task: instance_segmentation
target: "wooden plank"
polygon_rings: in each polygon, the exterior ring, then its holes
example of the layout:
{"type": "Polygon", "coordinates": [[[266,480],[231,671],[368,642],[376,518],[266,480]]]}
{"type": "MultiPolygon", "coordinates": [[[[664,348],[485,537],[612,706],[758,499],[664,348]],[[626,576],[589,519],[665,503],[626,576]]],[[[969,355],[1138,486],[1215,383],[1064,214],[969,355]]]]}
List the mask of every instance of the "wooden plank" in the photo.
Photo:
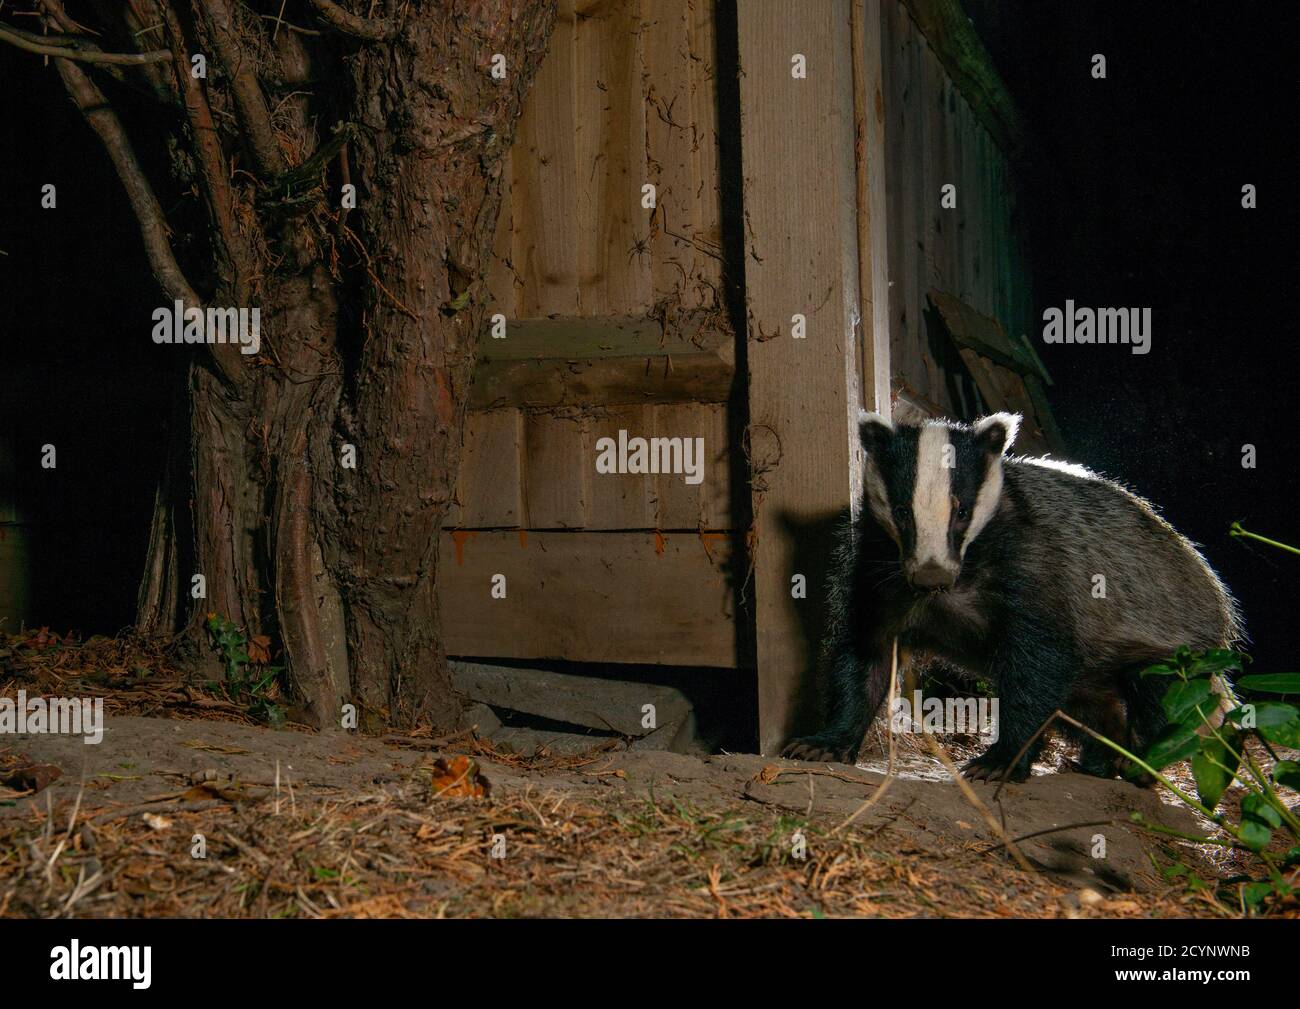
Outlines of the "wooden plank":
{"type": "Polygon", "coordinates": [[[0,524],[18,522],[17,493],[17,468],[15,438],[7,434],[0,434],[0,524]]]}
{"type": "Polygon", "coordinates": [[[700,479],[698,483],[690,483],[679,474],[663,473],[655,475],[656,528],[663,530],[725,529],[729,526],[728,466],[725,404],[685,404],[654,407],[654,427],[656,436],[662,438],[703,439],[695,444],[700,451],[691,460],[698,460],[700,479]]]}
{"type": "Polygon", "coordinates": [[[648,214],[653,303],[677,308],[691,295],[696,253],[692,238],[696,215],[694,205],[697,199],[694,131],[691,123],[692,99],[690,44],[691,16],[689,0],[644,0],[642,34],[646,67],[642,82],[645,105],[648,180],[656,186],[656,209],[648,214]]]}
{"type": "Polygon", "coordinates": [[[546,670],[454,661],[449,664],[455,688],[474,701],[505,709],[649,741],[651,732],[658,736],[661,744],[669,744],[693,711],[685,695],[675,688],[638,681],[624,681],[546,670]],[[656,728],[650,731],[643,725],[645,703],[654,703],[656,711],[656,728]]]}
{"type": "Polygon", "coordinates": [[[590,502],[593,455],[590,418],[576,411],[565,413],[546,413],[530,412],[525,419],[524,487],[525,503],[525,527],[531,529],[579,529],[586,526],[590,502]]]}
{"type": "Polygon", "coordinates": [[[485,318],[490,321],[492,316],[499,313],[509,319],[515,315],[517,306],[513,257],[514,227],[512,183],[512,155],[508,152],[501,166],[501,183],[502,187],[501,204],[486,280],[486,307],[485,318]]]}
{"type": "Polygon", "coordinates": [[[718,138],[718,98],[716,80],[716,0],[691,0],[690,65],[692,126],[696,195],[693,201],[694,224],[693,237],[697,251],[691,287],[692,296],[684,299],[685,307],[722,306],[722,241],[720,176],[718,138]]]}
{"type": "Polygon", "coordinates": [[[524,320],[509,323],[505,340],[482,339],[471,396],[471,410],[508,405],[547,409],[571,405],[697,401],[722,402],[729,397],[734,378],[734,338],[718,326],[720,320],[715,313],[702,312],[677,314],[677,325],[665,327],[646,316],[524,320]]]}
{"type": "Polygon", "coordinates": [[[641,87],[642,61],[639,4],[611,3],[607,0],[578,0],[575,6],[577,21],[577,154],[579,269],[579,302],[581,315],[633,314],[648,311],[651,303],[650,257],[637,251],[649,239],[648,216],[641,206],[641,188],[646,182],[646,116],[641,87]]]}
{"type": "Polygon", "coordinates": [[[30,574],[33,557],[31,534],[27,526],[16,524],[1,524],[0,529],[0,630],[10,633],[16,633],[31,615],[31,581],[30,574]]]}
{"type": "Polygon", "coordinates": [[[888,181],[887,240],[887,267],[889,275],[889,342],[891,385],[894,376],[902,374],[905,364],[907,305],[904,275],[907,266],[903,251],[904,236],[910,231],[905,204],[905,194],[911,169],[906,159],[905,122],[906,37],[903,20],[906,16],[899,4],[887,1],[882,7],[884,71],[886,118],[886,177],[888,181]]]}
{"type": "Polygon", "coordinates": [[[446,651],[452,656],[735,667],[741,659],[736,650],[735,599],[728,572],[735,546],[724,537],[705,542],[698,534],[547,532],[442,533],[438,593],[446,651]],[[506,599],[492,598],[492,579],[495,574],[505,575],[506,599]]]}
{"type": "Polygon", "coordinates": [[[621,406],[602,411],[592,422],[592,452],[586,464],[590,471],[591,490],[587,521],[588,529],[631,530],[654,529],[656,520],[655,487],[652,476],[644,473],[599,473],[595,468],[602,438],[611,438],[617,446],[638,437],[648,439],[655,437],[654,407],[648,406],[621,406]]]}
{"type": "Polygon", "coordinates": [[[858,402],[853,313],[858,304],[855,146],[849,0],[813,4],[741,3],[738,8],[742,142],[747,251],[745,262],[749,325],[749,455],[753,487],[753,587],[755,603],[761,752],[774,753],[790,732],[799,685],[811,669],[813,646],[802,628],[821,624],[799,610],[817,601],[791,599],[791,577],[810,562],[798,554],[789,523],[824,521],[851,510],[861,462],[856,426],[858,402]],[[790,317],[794,312],[808,313],[807,339],[789,339],[790,317]],[[791,53],[807,57],[807,79],[791,79],[791,53]]]}
{"type": "Polygon", "coordinates": [[[513,155],[514,264],[520,278],[516,310],[509,318],[536,318],[554,314],[573,315],[579,312],[579,184],[577,164],[576,75],[576,20],[573,0],[560,0],[549,48],[527,100],[519,123],[513,155]]]}
{"type": "Polygon", "coordinates": [[[957,106],[958,158],[959,171],[958,234],[959,281],[955,290],[959,298],[969,303],[972,299],[976,276],[974,267],[975,249],[974,231],[978,224],[978,198],[976,182],[976,152],[974,148],[974,118],[965,100],[959,93],[957,106]]]}
{"type": "Polygon", "coordinates": [[[956,290],[960,287],[959,271],[958,226],[962,199],[957,162],[959,156],[958,147],[956,103],[958,99],[957,89],[945,78],[942,83],[941,120],[941,141],[939,158],[941,184],[951,184],[957,187],[957,207],[940,212],[941,252],[938,274],[942,280],[941,287],[948,290],[956,290]]]}
{"type": "Polygon", "coordinates": [[[885,26],[880,0],[866,0],[852,5],[852,42],[853,50],[858,246],[861,328],[858,340],[861,405],[888,417],[890,409],[890,250],[887,167],[884,30],[885,26]]]}
{"type": "Polygon", "coordinates": [[[1024,352],[1022,345],[1009,339],[1001,324],[997,319],[979,312],[947,292],[931,289],[926,296],[942,319],[949,333],[960,345],[967,346],[998,363],[1026,373],[1036,370],[1035,361],[1024,352]]]}
{"type": "Polygon", "coordinates": [[[948,75],[963,92],[986,130],[996,137],[1000,147],[1012,160],[1024,156],[1029,150],[1023,119],[992,60],[961,7],[960,0],[902,0],[937,55],[948,75]]]}
{"type": "Polygon", "coordinates": [[[904,265],[902,287],[905,304],[904,328],[901,347],[892,348],[900,354],[894,373],[903,375],[926,396],[930,395],[929,380],[922,355],[924,330],[923,303],[925,268],[924,250],[926,207],[923,170],[925,158],[923,128],[921,56],[924,40],[904,10],[901,24],[906,34],[905,61],[902,66],[904,75],[904,132],[905,158],[903,176],[904,197],[902,223],[904,230],[902,246],[904,265]]]}
{"type": "Polygon", "coordinates": [[[522,461],[523,433],[521,412],[516,409],[468,412],[466,417],[463,446],[457,488],[458,509],[448,516],[449,524],[459,528],[515,528],[521,524],[523,514],[522,499],[522,461]]]}

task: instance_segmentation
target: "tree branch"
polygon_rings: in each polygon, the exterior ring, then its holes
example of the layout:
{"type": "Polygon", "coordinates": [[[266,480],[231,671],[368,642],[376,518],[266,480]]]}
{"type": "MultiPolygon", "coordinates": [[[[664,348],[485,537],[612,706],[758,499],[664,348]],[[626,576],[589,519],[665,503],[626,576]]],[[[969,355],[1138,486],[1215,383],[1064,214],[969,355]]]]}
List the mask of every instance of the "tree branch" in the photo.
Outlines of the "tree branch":
{"type": "Polygon", "coordinates": [[[229,172],[221,142],[208,103],[201,87],[189,71],[189,59],[182,27],[176,14],[169,4],[158,3],[157,7],[172,49],[175,83],[184,103],[205,194],[218,236],[217,251],[218,274],[223,269],[237,293],[242,296],[241,282],[247,260],[247,244],[236,228],[233,215],[234,197],[229,185],[229,172]]]}
{"type": "Polygon", "coordinates": [[[171,248],[164,216],[160,205],[138,162],[120,122],[100,90],[79,67],[69,60],[59,59],[55,65],[71,98],[89,125],[100,138],[122,182],[138,220],[150,266],[164,293],[173,299],[179,299],[190,305],[201,305],[202,301],[184,276],[171,248]]]}
{"type": "Polygon", "coordinates": [[[368,41],[388,41],[397,35],[397,26],[390,20],[365,18],[347,11],[332,0],[310,0],[319,17],[340,32],[368,41]]]}
{"type": "MultiPolygon", "coordinates": [[[[100,138],[126,191],[138,221],[150,267],[164,293],[173,300],[179,300],[192,307],[201,307],[203,302],[184,276],[171,247],[163,211],[143,171],[120,122],[102,93],[79,66],[67,59],[56,59],[55,66],[69,94],[88,124],[100,138]]],[[[211,344],[210,348],[223,378],[234,385],[238,376],[239,348],[233,344],[211,344]]]]}
{"type": "Polygon", "coordinates": [[[286,163],[271,125],[269,110],[259,82],[254,61],[245,52],[236,35],[227,0],[206,0],[205,15],[211,30],[211,40],[231,79],[234,100],[257,168],[265,176],[274,176],[284,171],[286,163]]]}
{"type": "Polygon", "coordinates": [[[41,37],[7,26],[0,26],[0,39],[20,49],[37,54],[90,63],[122,65],[138,65],[165,62],[171,60],[171,54],[163,49],[139,53],[107,53],[80,39],[63,37],[40,41],[41,37]]]}

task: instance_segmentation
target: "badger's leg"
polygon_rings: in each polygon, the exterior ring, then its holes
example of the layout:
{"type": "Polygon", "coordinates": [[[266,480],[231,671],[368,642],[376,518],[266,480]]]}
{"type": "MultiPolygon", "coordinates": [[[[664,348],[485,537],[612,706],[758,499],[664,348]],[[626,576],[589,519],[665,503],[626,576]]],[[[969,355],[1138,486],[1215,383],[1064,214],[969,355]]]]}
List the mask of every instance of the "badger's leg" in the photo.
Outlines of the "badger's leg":
{"type": "MultiPolygon", "coordinates": [[[[1118,684],[1107,684],[1105,691],[1072,701],[1073,714],[1088,727],[1127,748],[1132,743],[1126,702],[1118,693],[1118,684]]],[[[1121,770],[1121,759],[1113,750],[1084,733],[1080,746],[1079,772],[1099,777],[1114,778],[1121,770]]]]}
{"type": "Polygon", "coordinates": [[[784,757],[813,761],[834,761],[854,763],[867,730],[888,691],[889,663],[878,658],[864,659],[858,654],[851,641],[845,640],[836,643],[824,662],[828,694],[828,727],[816,734],[791,740],[781,752],[784,757]]]}
{"type": "Polygon", "coordinates": [[[978,780],[998,780],[1023,781],[1029,776],[1031,767],[1044,745],[1040,736],[1018,761],[1016,756],[1056,709],[1062,707],[1069,692],[1070,678],[1077,665],[1051,632],[1021,623],[1010,629],[994,656],[990,671],[998,687],[998,739],[983,754],[966,764],[963,771],[965,777],[978,780]]]}

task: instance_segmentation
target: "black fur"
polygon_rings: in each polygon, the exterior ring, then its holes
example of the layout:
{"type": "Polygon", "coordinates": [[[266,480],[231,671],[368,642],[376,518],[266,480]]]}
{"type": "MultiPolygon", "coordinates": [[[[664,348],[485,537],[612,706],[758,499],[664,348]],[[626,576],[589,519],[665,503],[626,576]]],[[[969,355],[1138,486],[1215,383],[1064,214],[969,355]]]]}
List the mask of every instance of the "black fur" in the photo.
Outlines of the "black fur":
{"type": "MultiPolygon", "coordinates": [[[[1158,691],[1168,684],[1138,679],[1136,671],[1172,652],[1178,644],[1214,647],[1237,632],[1232,602],[1198,554],[1138,498],[1103,480],[1086,480],[1007,459],[999,508],[967,549],[953,592],[924,592],[911,587],[901,571],[900,546],[885,532],[864,501],[858,522],[842,529],[828,600],[828,625],[820,659],[828,696],[826,728],[814,735],[792,741],[782,753],[802,759],[854,762],[866,731],[887,695],[892,642],[914,654],[935,656],[971,674],[992,679],[999,699],[999,738],[964,769],[967,777],[1025,779],[1042,745],[1041,739],[1016,762],[1016,754],[1057,707],[1118,742],[1142,749],[1164,728],[1158,691]],[[1176,579],[1190,583],[1182,599],[1196,598],[1196,614],[1220,612],[1222,618],[1201,620],[1158,614],[1169,625],[1164,640],[1135,640],[1131,634],[1095,644],[1087,639],[1098,611],[1083,611],[1075,568],[1054,561],[1092,536],[1113,538],[1113,527],[1149,547],[1158,560],[1171,550],[1168,566],[1176,579]],[[1071,495],[1073,530],[1061,529],[1061,508],[1042,505],[1045,493],[1071,495]],[[1089,529],[1098,514],[1113,516],[1089,529]],[[1205,585],[1193,583],[1200,565],[1205,585]]],[[[957,453],[950,544],[958,551],[984,475],[1004,449],[1001,427],[980,432],[955,424],[948,435],[957,453]]],[[[909,500],[915,474],[917,428],[901,427],[893,431],[870,422],[863,427],[863,445],[875,459],[893,505],[909,500]]],[[[1109,749],[1085,744],[1079,769],[1110,777],[1118,771],[1109,749]]],[[[912,549],[912,531],[901,521],[897,530],[903,557],[912,549]]],[[[1121,593],[1117,606],[1160,605],[1121,593]]]]}

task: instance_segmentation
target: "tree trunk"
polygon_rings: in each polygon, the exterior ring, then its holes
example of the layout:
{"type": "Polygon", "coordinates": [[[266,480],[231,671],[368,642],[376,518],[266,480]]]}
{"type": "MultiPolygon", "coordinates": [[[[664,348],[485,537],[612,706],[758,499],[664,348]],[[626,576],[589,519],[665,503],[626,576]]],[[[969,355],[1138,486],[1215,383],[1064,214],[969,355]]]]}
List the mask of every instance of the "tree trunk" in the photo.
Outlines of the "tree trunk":
{"type": "MultiPolygon", "coordinates": [[[[450,728],[461,718],[442,647],[436,594],[439,532],[453,492],[483,310],[481,295],[499,209],[503,160],[554,22],[554,0],[439,0],[381,5],[389,18],[366,21],[342,5],[318,4],[323,22],[352,34],[342,68],[320,62],[334,50],[283,31],[275,67],[259,67],[257,53],[270,45],[267,24],[232,0],[177,11],[157,3],[176,73],[150,78],[158,90],[171,87],[188,125],[186,138],[211,226],[210,305],[260,307],[262,349],[256,359],[227,353],[197,362],[189,372],[188,424],[180,424],[157,498],[137,624],[146,631],[181,629],[198,639],[210,611],[279,643],[304,717],[320,727],[338,725],[343,703],[356,702],[366,727],[426,723],[450,728]],[[302,208],[286,200],[284,152],[294,138],[321,136],[340,118],[349,125],[317,169],[325,174],[319,205],[302,208]],[[224,71],[201,88],[188,77],[188,56],[200,43],[224,71]],[[259,73],[293,93],[269,113],[259,73]],[[356,211],[339,207],[342,183],[356,185],[356,211]],[[225,164],[246,163],[262,180],[254,186],[225,164]],[[194,599],[191,579],[203,574],[207,595],[194,599]],[[334,91],[304,97],[302,80],[334,91]],[[498,53],[506,62],[503,80],[491,74],[498,53]],[[232,121],[241,126],[238,136],[221,134],[232,121]]],[[[69,89],[89,120],[99,99],[69,70],[69,89]]],[[[287,173],[302,170],[306,151],[295,150],[287,173]]]]}

